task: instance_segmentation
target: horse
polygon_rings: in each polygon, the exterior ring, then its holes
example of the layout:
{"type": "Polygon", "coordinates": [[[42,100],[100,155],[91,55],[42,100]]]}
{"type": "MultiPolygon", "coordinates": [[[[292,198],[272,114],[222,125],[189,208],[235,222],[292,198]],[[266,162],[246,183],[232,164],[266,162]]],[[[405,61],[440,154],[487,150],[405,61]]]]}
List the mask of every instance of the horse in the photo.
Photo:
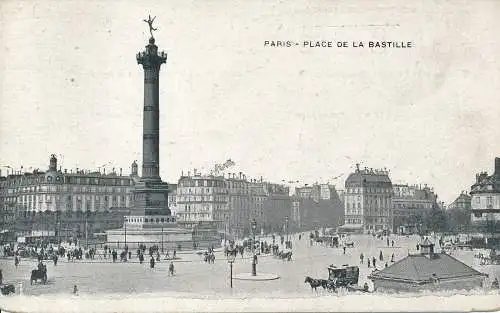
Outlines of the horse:
{"type": "Polygon", "coordinates": [[[321,286],[323,289],[327,289],[328,287],[328,281],[323,279],[314,279],[308,276],[305,279],[304,283],[309,283],[311,287],[311,290],[317,291],[316,288],[321,286]]]}

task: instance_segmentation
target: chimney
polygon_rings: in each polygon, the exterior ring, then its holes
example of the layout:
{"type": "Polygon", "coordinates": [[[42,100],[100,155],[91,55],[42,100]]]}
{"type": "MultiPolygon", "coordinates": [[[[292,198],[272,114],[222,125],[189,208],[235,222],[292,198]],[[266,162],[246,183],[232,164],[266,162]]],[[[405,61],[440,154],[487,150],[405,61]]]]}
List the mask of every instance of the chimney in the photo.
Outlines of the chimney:
{"type": "MultiPolygon", "coordinates": [[[[57,159],[55,155],[56,154],[52,154],[50,158],[49,166],[49,170],[53,171],[57,171],[57,159]]],[[[22,170],[22,165],[21,168],[22,170]]]]}
{"type": "Polygon", "coordinates": [[[494,175],[498,177],[500,177],[500,157],[496,157],[495,160],[495,171],[494,175]]]}

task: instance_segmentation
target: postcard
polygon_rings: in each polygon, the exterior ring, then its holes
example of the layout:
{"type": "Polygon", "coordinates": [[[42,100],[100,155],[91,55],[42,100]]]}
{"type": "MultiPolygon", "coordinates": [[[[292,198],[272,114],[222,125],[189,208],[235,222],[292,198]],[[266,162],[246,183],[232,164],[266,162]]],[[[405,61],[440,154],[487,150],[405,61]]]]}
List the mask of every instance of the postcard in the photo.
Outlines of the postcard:
{"type": "Polygon", "coordinates": [[[151,1],[4,1],[0,2],[0,311],[5,312],[202,312],[339,311],[486,311],[499,309],[500,260],[500,43],[498,39],[500,1],[412,2],[399,0],[377,1],[151,1]]]}

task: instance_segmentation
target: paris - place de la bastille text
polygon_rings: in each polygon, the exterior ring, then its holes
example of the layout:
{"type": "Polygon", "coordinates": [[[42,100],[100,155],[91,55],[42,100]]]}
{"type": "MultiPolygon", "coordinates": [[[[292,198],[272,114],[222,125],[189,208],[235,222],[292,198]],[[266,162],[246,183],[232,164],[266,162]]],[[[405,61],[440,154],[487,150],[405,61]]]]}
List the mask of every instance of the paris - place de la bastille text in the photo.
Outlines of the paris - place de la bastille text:
{"type": "Polygon", "coordinates": [[[357,48],[365,48],[363,47],[372,48],[413,48],[413,42],[409,41],[342,41],[330,41],[326,40],[308,41],[304,41],[301,43],[294,41],[275,41],[271,40],[269,41],[264,41],[264,47],[277,48],[288,48],[300,46],[306,48],[346,48],[350,47],[357,48]]]}

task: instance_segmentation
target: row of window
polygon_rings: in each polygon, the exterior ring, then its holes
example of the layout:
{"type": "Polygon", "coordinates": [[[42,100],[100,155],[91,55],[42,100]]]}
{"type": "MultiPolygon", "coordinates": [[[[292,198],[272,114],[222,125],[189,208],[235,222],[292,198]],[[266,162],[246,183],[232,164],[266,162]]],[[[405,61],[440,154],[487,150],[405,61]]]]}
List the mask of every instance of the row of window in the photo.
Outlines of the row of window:
{"type": "Polygon", "coordinates": [[[179,210],[182,211],[190,212],[193,211],[200,211],[205,210],[205,211],[209,210],[213,208],[215,210],[221,210],[225,208],[226,207],[222,205],[204,206],[199,206],[186,204],[184,205],[179,205],[179,210]]]}
{"type": "MultiPolygon", "coordinates": [[[[486,205],[493,205],[493,197],[491,196],[486,196],[488,197],[484,197],[486,201],[486,205]]],[[[481,203],[481,197],[477,196],[475,197],[474,198],[474,204],[480,205],[481,203]]],[[[499,201],[500,197],[494,197],[498,199],[496,200],[499,201]]],[[[484,203],[484,200],[483,201],[484,203]]]]}
{"type": "Polygon", "coordinates": [[[170,217],[164,218],[165,217],[159,218],[136,218],[128,217],[130,218],[125,218],[125,222],[136,223],[161,223],[168,222],[166,223],[175,222],[175,218],[174,217],[170,217]]]}
{"type": "Polygon", "coordinates": [[[9,194],[23,193],[36,192],[59,192],[63,191],[64,192],[86,192],[90,193],[91,192],[95,193],[97,192],[124,193],[132,191],[130,188],[122,187],[106,187],[102,186],[98,187],[92,186],[83,187],[77,186],[72,187],[72,186],[63,185],[61,186],[36,186],[17,188],[9,188],[7,192],[9,194]]]}
{"type": "Polygon", "coordinates": [[[365,220],[367,224],[370,223],[384,223],[388,222],[388,219],[384,218],[365,218],[365,220]]]}
{"type": "Polygon", "coordinates": [[[178,196],[177,199],[178,202],[227,202],[227,197],[221,196],[178,196]]]}
{"type": "Polygon", "coordinates": [[[220,180],[215,180],[195,179],[184,179],[186,180],[182,180],[179,182],[179,186],[188,187],[226,187],[225,182],[220,180]]]}
{"type": "Polygon", "coordinates": [[[409,203],[411,204],[403,203],[393,203],[393,207],[396,208],[396,207],[401,209],[401,208],[405,209],[406,208],[418,208],[422,209],[427,208],[432,208],[432,204],[430,203],[409,203]]]}
{"type": "Polygon", "coordinates": [[[361,219],[349,218],[347,219],[346,220],[346,224],[360,224],[362,223],[361,219]]]}
{"type": "Polygon", "coordinates": [[[71,184],[88,185],[101,185],[122,186],[126,186],[131,185],[132,181],[128,179],[108,178],[82,177],[60,176],[50,176],[50,175],[45,178],[45,174],[35,178],[16,180],[9,180],[4,184],[7,186],[11,186],[30,185],[42,183],[47,182],[51,183],[54,182],[58,182],[71,184]]]}
{"type": "Polygon", "coordinates": [[[347,193],[364,193],[362,192],[369,193],[385,193],[389,194],[392,193],[392,188],[382,188],[368,187],[364,188],[358,187],[360,188],[347,188],[347,193]]]}
{"type": "MultiPolygon", "coordinates": [[[[14,203],[15,202],[28,203],[35,202],[51,202],[55,200],[57,201],[61,200],[61,196],[47,195],[43,194],[38,196],[30,195],[26,195],[15,197],[11,197],[5,198],[6,202],[14,203]]],[[[130,196],[124,197],[126,196],[121,196],[111,195],[113,196],[106,195],[102,196],[96,195],[85,195],[87,196],[79,195],[73,196],[69,195],[64,198],[68,203],[74,200],[81,201],[81,200],[92,201],[92,200],[99,201],[100,200],[109,201],[110,198],[113,202],[121,199],[121,202],[125,202],[125,199],[130,200],[130,196]]]]}

